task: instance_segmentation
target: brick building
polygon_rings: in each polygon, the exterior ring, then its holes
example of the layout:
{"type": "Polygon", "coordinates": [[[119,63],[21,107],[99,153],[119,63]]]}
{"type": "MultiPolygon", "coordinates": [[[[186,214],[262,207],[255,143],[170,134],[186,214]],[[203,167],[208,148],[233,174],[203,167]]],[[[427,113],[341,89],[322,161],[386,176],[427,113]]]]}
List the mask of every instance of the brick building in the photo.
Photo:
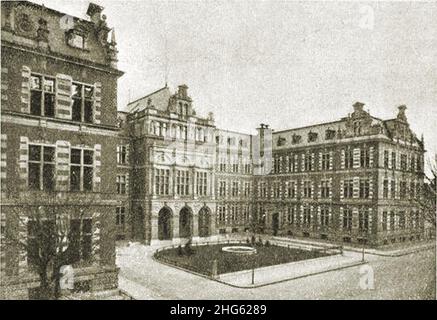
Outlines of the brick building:
{"type": "Polygon", "coordinates": [[[116,148],[120,139],[117,118],[117,80],[123,73],[117,69],[116,45],[114,34],[110,32],[100,6],[90,4],[87,12],[89,20],[67,16],[63,13],[29,2],[1,2],[1,90],[1,222],[2,226],[1,271],[1,296],[24,298],[32,295],[33,289],[39,285],[38,279],[32,271],[31,252],[24,252],[20,246],[7,245],[5,235],[10,229],[20,233],[20,239],[30,244],[32,240],[32,222],[18,217],[26,217],[26,212],[38,204],[38,210],[45,210],[54,205],[74,215],[81,210],[80,204],[91,203],[81,220],[71,221],[71,226],[77,225],[77,252],[81,260],[75,265],[76,287],[88,290],[102,290],[117,287],[117,269],[115,265],[115,232],[109,232],[115,224],[114,212],[120,199],[116,198],[116,187],[113,169],[116,165],[116,148]]]}
{"type": "Polygon", "coordinates": [[[116,68],[117,52],[114,33],[107,25],[100,6],[90,4],[88,11],[89,20],[66,16],[62,13],[28,2],[2,2],[1,167],[1,296],[28,297],[38,285],[37,277],[32,272],[28,253],[7,244],[4,236],[10,225],[24,239],[32,239],[30,226],[14,220],[14,212],[26,217],[26,209],[38,203],[41,207],[49,206],[53,197],[70,212],[81,211],[81,203],[92,203],[87,209],[85,223],[79,236],[81,262],[75,265],[77,285],[88,290],[103,290],[116,287],[115,240],[134,239],[150,244],[166,241],[178,243],[183,239],[211,238],[218,234],[244,232],[255,226],[259,232],[377,245],[418,239],[423,236],[423,216],[412,200],[422,195],[424,143],[409,128],[404,106],[400,106],[396,119],[383,120],[372,116],[357,101],[351,114],[337,121],[275,132],[262,123],[256,136],[217,128],[212,114],[202,117],[196,114],[187,86],[182,85],[173,93],[167,86],[128,104],[125,111],[117,111],[117,80],[123,73],[116,68]]]}

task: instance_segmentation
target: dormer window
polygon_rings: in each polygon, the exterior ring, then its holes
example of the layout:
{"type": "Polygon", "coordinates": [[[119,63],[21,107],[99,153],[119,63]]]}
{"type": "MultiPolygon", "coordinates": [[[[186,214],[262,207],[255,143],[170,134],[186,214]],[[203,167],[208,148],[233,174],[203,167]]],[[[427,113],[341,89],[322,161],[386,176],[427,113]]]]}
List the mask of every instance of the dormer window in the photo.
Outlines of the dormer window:
{"type": "Polygon", "coordinates": [[[287,140],[283,137],[279,137],[277,141],[277,146],[281,146],[285,145],[286,141],[287,140]]]}
{"type": "Polygon", "coordinates": [[[327,129],[325,133],[325,138],[326,140],[330,140],[335,138],[335,135],[336,131],[331,129],[327,129]]]}
{"type": "Polygon", "coordinates": [[[354,129],[354,134],[357,135],[361,135],[361,123],[360,121],[356,121],[353,123],[354,129]]]}
{"type": "Polygon", "coordinates": [[[299,135],[293,134],[292,138],[292,142],[293,144],[297,144],[300,143],[301,139],[301,136],[299,135]]]}
{"type": "Polygon", "coordinates": [[[308,142],[315,142],[317,140],[318,136],[318,134],[314,132],[309,132],[308,135],[308,142]]]}

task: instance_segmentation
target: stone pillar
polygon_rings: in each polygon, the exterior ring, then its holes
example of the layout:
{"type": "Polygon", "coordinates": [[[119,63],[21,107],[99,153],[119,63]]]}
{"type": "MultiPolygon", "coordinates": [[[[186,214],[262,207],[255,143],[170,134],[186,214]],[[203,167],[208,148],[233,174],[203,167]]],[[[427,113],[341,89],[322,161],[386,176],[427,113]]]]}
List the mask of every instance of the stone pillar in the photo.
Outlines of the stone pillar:
{"type": "Polygon", "coordinates": [[[151,245],[155,244],[159,241],[158,236],[158,213],[156,213],[152,211],[151,216],[151,245]]]}
{"type": "Polygon", "coordinates": [[[179,230],[179,212],[174,212],[172,224],[173,232],[173,242],[174,244],[178,244],[180,243],[179,230]]]}
{"type": "Polygon", "coordinates": [[[192,217],[192,224],[191,222],[192,230],[192,235],[193,241],[198,241],[199,239],[199,213],[197,212],[193,212],[192,217]]]}

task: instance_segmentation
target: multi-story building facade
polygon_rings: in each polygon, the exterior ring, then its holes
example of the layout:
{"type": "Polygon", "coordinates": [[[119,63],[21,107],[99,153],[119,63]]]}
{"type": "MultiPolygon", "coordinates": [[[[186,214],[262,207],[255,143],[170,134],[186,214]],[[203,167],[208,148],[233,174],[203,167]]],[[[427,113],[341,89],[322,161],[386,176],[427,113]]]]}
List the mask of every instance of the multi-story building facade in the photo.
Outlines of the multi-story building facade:
{"type": "Polygon", "coordinates": [[[423,233],[423,217],[414,199],[421,196],[424,170],[424,145],[410,129],[405,114],[406,106],[400,106],[396,119],[384,120],[373,117],[363,109],[364,104],[356,102],[352,114],[338,121],[288,130],[273,132],[273,141],[272,172],[266,176],[260,176],[255,179],[257,199],[254,204],[258,217],[262,217],[266,231],[276,234],[280,234],[327,239],[340,242],[362,242],[373,245],[378,245],[407,240],[420,239],[423,233]]]}
{"type": "Polygon", "coordinates": [[[191,99],[186,96],[186,86],[180,86],[177,94],[171,95],[167,87],[129,104],[127,111],[129,127],[134,135],[132,172],[140,192],[133,191],[132,197],[140,209],[132,211],[133,226],[146,242],[194,237],[253,230],[274,234],[325,239],[338,242],[378,245],[409,240],[420,239],[423,233],[423,218],[414,199],[420,196],[423,179],[423,163],[424,145],[410,129],[405,114],[406,106],[400,106],[397,117],[389,120],[376,119],[363,109],[364,104],[356,102],[352,114],[338,121],[276,132],[263,125],[258,130],[258,135],[254,136],[216,128],[211,118],[206,122],[192,113],[191,99]],[[207,171],[206,180],[208,192],[199,195],[197,172],[207,171]],[[198,213],[205,209],[213,219],[208,218],[209,232],[202,232],[203,217],[198,213]],[[188,98],[188,115],[184,114],[183,107],[177,108],[181,96],[188,98]],[[184,161],[177,161],[179,156],[186,159],[188,168],[186,176],[179,176],[184,161]],[[198,143],[196,132],[208,129],[210,133],[198,143]],[[215,163],[204,167],[195,160],[203,157],[215,163]],[[190,232],[181,232],[187,220],[190,232]],[[178,133],[180,126],[186,126],[186,133],[178,133]],[[181,218],[187,208],[190,218],[181,218]],[[179,181],[186,181],[185,190],[179,181]]]}
{"type": "Polygon", "coordinates": [[[80,289],[101,290],[117,288],[117,269],[115,263],[115,237],[112,231],[115,221],[115,210],[123,200],[117,197],[114,169],[117,165],[116,146],[125,140],[119,134],[117,119],[117,80],[123,73],[116,68],[117,54],[115,39],[108,26],[100,6],[90,4],[87,12],[89,20],[68,16],[63,13],[29,2],[1,2],[1,142],[1,221],[2,225],[1,270],[1,297],[24,298],[30,296],[39,283],[30,249],[34,240],[33,221],[26,216],[36,205],[41,212],[55,206],[74,217],[86,207],[80,219],[75,218],[70,221],[71,228],[79,230],[69,241],[75,241],[78,260],[75,264],[75,285],[80,289]],[[6,232],[19,232],[20,241],[27,242],[27,252],[23,247],[12,244],[5,238],[6,232]]]}

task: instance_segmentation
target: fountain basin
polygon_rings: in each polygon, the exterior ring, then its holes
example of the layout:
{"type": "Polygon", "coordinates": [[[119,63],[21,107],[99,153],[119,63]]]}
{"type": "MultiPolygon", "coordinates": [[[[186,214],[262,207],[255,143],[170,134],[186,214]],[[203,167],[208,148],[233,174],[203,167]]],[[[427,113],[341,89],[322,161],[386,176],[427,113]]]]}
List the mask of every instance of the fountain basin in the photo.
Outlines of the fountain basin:
{"type": "Polygon", "coordinates": [[[249,255],[256,254],[256,252],[257,252],[255,248],[247,246],[225,246],[227,247],[223,247],[222,250],[223,252],[232,253],[240,255],[249,255]]]}

